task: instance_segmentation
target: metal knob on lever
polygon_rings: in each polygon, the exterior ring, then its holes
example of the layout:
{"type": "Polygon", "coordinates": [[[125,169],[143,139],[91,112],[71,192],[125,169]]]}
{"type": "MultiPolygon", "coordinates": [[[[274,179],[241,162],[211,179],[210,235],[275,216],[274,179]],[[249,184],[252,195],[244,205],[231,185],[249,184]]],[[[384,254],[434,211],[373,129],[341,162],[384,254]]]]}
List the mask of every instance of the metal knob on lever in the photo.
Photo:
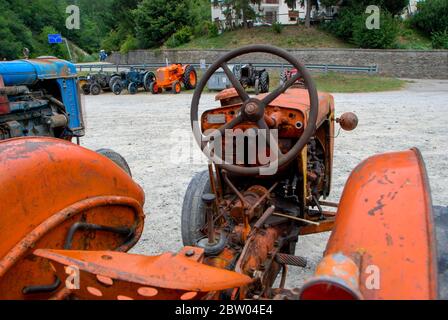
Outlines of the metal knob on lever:
{"type": "Polygon", "coordinates": [[[358,125],[359,121],[358,117],[353,113],[351,112],[346,112],[348,113],[344,113],[340,118],[336,119],[336,122],[339,123],[339,124],[343,130],[348,131],[352,131],[356,129],[358,125]]]}

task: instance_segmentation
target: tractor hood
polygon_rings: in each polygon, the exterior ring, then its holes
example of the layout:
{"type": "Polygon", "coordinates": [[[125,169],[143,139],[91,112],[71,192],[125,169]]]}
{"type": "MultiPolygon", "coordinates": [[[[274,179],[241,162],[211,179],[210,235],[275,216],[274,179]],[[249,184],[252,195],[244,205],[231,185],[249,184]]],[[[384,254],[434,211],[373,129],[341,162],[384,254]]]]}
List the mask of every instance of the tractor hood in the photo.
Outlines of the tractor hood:
{"type": "Polygon", "coordinates": [[[77,72],[75,65],[67,61],[51,57],[45,57],[47,58],[42,58],[27,60],[19,60],[3,62],[0,62],[0,76],[3,76],[4,86],[31,85],[39,80],[57,79],[66,78],[76,78],[77,72]]]}

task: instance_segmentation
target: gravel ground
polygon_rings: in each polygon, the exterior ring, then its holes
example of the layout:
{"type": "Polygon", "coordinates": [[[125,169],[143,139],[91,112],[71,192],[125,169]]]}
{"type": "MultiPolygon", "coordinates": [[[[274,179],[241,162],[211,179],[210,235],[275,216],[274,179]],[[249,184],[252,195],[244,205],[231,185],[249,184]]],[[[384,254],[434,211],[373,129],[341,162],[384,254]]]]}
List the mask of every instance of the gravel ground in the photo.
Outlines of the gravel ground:
{"type": "MultiPolygon", "coordinates": [[[[177,251],[182,247],[180,225],[180,215],[184,194],[192,175],[207,168],[200,160],[201,156],[199,149],[193,142],[190,132],[189,118],[191,94],[174,95],[170,94],[154,95],[142,93],[134,96],[106,94],[98,96],[87,96],[85,100],[88,128],[86,137],[81,142],[90,149],[111,148],[125,156],[133,172],[135,180],[144,188],[146,195],[145,211],[148,215],[144,234],[133,252],[150,255],[168,251],[177,251]]],[[[360,124],[357,130],[349,133],[343,131],[336,140],[332,200],[337,201],[350,172],[359,162],[373,154],[417,147],[422,151],[427,167],[432,188],[434,204],[448,205],[448,163],[446,153],[448,149],[448,105],[448,81],[414,80],[404,90],[395,92],[355,94],[335,94],[337,114],[352,110],[359,116],[360,124]]],[[[288,281],[288,287],[298,287],[311,275],[325,248],[328,233],[300,238],[296,253],[309,258],[309,266],[305,269],[291,269],[288,281]]],[[[202,99],[201,109],[216,107],[213,94],[205,94],[202,99]]]]}

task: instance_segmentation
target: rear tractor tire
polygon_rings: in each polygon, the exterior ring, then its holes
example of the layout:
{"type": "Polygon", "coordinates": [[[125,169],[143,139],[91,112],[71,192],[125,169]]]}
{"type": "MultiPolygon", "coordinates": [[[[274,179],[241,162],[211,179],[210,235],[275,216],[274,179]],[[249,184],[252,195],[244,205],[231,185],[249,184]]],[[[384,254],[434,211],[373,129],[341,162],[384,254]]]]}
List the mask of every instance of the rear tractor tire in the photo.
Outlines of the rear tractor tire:
{"type": "Polygon", "coordinates": [[[281,86],[285,84],[287,82],[288,78],[288,72],[287,70],[283,70],[280,76],[280,84],[281,86]]]}
{"type": "Polygon", "coordinates": [[[121,77],[117,75],[113,76],[112,76],[110,80],[108,85],[109,85],[110,90],[112,90],[114,86],[114,85],[117,81],[121,81],[121,77]]]}
{"type": "Polygon", "coordinates": [[[194,67],[190,65],[186,67],[183,77],[183,81],[185,89],[188,90],[193,90],[196,88],[197,82],[197,73],[194,67]]]}
{"type": "Polygon", "coordinates": [[[128,164],[124,157],[122,156],[118,153],[110,149],[100,149],[96,151],[100,155],[104,156],[115,163],[117,165],[131,177],[132,177],[132,173],[128,164]]]}
{"type": "Polygon", "coordinates": [[[270,81],[268,72],[266,71],[265,71],[260,75],[259,84],[259,89],[260,93],[265,93],[269,92],[270,85],[270,81]]]}

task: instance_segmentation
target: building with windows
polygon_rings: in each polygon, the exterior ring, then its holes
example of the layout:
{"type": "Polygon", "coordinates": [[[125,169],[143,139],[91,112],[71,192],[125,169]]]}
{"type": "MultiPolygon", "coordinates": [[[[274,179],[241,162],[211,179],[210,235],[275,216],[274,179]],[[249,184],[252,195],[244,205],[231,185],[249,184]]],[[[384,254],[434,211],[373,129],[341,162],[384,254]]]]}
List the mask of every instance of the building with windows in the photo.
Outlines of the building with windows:
{"type": "MultiPolygon", "coordinates": [[[[260,5],[251,5],[257,15],[256,21],[249,21],[254,25],[269,25],[278,22],[285,25],[290,24],[296,24],[300,20],[304,20],[306,13],[306,0],[303,6],[301,5],[301,1],[297,0],[294,8],[289,8],[284,0],[262,0],[260,5]]],[[[220,24],[222,28],[229,27],[225,25],[229,25],[231,19],[234,27],[243,23],[236,17],[237,15],[233,12],[230,17],[227,13],[228,9],[223,0],[212,0],[212,20],[220,24]]],[[[314,5],[311,11],[311,18],[314,20],[331,19],[333,15],[337,12],[337,7],[326,8],[320,5],[318,10],[314,5]]]]}

